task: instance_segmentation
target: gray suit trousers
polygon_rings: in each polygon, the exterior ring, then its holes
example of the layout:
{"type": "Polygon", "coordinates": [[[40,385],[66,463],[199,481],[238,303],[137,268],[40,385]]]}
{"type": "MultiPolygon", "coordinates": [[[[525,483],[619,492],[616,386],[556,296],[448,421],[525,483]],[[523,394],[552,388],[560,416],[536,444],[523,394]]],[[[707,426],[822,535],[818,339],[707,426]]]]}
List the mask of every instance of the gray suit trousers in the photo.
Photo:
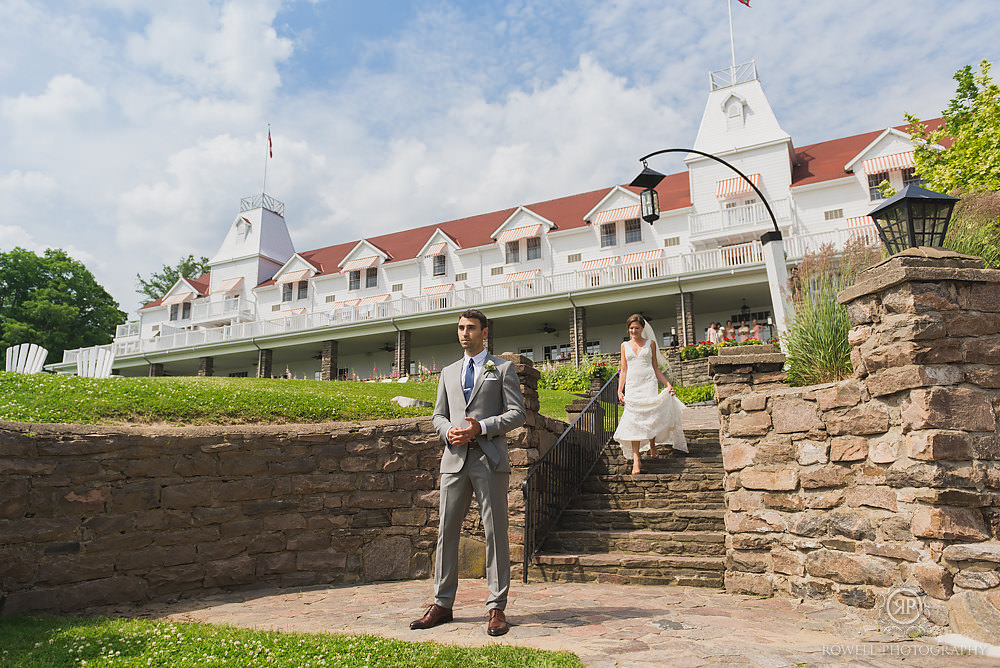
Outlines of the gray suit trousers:
{"type": "Polygon", "coordinates": [[[435,565],[435,603],[446,608],[453,608],[458,584],[458,557],[461,526],[470,506],[474,493],[479,505],[486,536],[487,582],[490,594],[485,608],[505,610],[510,584],[509,525],[507,499],[509,473],[491,471],[486,455],[476,446],[468,452],[462,469],[456,473],[442,473],[440,484],[440,520],[435,565]]]}

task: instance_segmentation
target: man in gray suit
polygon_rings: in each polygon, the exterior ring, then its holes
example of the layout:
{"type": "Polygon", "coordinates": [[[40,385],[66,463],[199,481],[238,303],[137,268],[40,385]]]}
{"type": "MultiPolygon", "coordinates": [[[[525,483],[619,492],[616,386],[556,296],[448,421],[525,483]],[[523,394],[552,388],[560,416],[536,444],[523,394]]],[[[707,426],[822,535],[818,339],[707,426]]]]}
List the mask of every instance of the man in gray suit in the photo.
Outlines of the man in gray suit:
{"type": "Polygon", "coordinates": [[[511,362],[488,354],[484,346],[488,331],[486,318],[479,310],[469,310],[461,314],[458,325],[458,339],[465,352],[463,358],[442,370],[432,422],[445,444],[440,467],[440,520],[435,565],[435,600],[422,618],[411,622],[410,629],[426,629],[451,620],[458,582],[458,551],[461,528],[474,492],[479,506],[486,539],[487,581],[489,589],[487,633],[496,637],[509,631],[504,612],[510,584],[507,495],[510,470],[506,433],[525,423],[526,416],[516,370],[511,362]]]}

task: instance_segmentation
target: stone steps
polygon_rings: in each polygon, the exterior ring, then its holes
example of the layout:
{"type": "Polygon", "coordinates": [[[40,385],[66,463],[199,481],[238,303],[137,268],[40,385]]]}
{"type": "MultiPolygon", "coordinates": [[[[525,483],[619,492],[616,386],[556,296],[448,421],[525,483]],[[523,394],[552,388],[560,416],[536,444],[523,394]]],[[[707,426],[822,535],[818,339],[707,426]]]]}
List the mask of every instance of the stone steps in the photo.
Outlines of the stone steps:
{"type": "Polygon", "coordinates": [[[559,522],[560,530],[618,530],[691,531],[724,531],[723,509],[694,509],[670,507],[670,508],[582,509],[575,508],[565,511],[559,522]]]}
{"type": "Polygon", "coordinates": [[[593,582],[618,584],[668,585],[722,587],[726,559],[721,556],[643,555],[624,553],[610,553],[596,554],[540,553],[529,567],[529,576],[545,581],[556,582],[593,582]]]}
{"type": "Polygon", "coordinates": [[[529,567],[528,576],[552,582],[599,582],[625,584],[650,584],[722,587],[725,568],[723,466],[717,430],[687,433],[691,453],[684,455],[664,447],[657,459],[642,458],[643,473],[631,476],[631,462],[624,459],[619,446],[613,442],[605,448],[594,468],[529,567]]]}
{"type": "Polygon", "coordinates": [[[552,553],[594,553],[617,552],[636,554],[687,555],[725,555],[724,534],[719,530],[697,531],[615,530],[564,530],[560,528],[550,534],[543,547],[544,551],[552,553]]]}

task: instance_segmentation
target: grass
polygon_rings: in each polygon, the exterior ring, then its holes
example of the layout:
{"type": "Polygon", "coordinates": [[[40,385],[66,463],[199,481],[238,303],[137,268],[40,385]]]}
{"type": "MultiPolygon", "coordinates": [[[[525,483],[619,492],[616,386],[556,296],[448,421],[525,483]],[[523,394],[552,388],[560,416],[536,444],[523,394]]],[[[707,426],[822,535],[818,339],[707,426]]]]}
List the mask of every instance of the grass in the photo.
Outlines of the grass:
{"type": "Polygon", "coordinates": [[[112,668],[166,666],[173,668],[256,667],[318,668],[328,666],[394,667],[399,666],[468,666],[501,667],[540,666],[556,668],[583,666],[578,657],[568,652],[553,652],[500,645],[472,648],[393,640],[368,635],[356,636],[274,632],[201,624],[169,623],[138,619],[15,617],[0,621],[0,668],[51,668],[89,666],[112,668]]]}
{"type": "MultiPolygon", "coordinates": [[[[432,413],[431,407],[401,408],[390,400],[397,394],[434,403],[438,380],[402,384],[343,381],[330,382],[297,380],[197,377],[93,379],[45,374],[28,375],[0,372],[0,420],[43,423],[116,424],[130,423],[211,424],[300,423],[384,419],[428,415],[432,413]]],[[[573,399],[572,393],[544,390],[542,414],[565,420],[564,406],[573,399]]]]}

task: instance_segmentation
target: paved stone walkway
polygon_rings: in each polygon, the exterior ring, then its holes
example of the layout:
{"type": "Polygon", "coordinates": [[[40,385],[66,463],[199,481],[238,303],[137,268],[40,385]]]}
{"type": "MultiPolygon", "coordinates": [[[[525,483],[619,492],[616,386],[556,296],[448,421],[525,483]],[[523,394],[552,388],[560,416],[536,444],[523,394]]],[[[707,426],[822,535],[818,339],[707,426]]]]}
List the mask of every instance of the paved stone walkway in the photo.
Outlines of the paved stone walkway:
{"type": "Polygon", "coordinates": [[[669,666],[687,668],[729,665],[763,667],[845,665],[877,667],[908,665],[932,668],[950,666],[997,666],[1000,658],[964,655],[929,638],[893,638],[878,632],[872,619],[863,612],[834,602],[769,599],[730,595],[709,588],[550,583],[513,584],[508,609],[511,631],[500,639],[486,636],[483,603],[487,594],[485,580],[462,580],[453,622],[426,631],[410,631],[407,623],[421,615],[431,596],[430,580],[234,593],[125,610],[100,611],[178,621],[194,621],[290,631],[371,634],[407,640],[473,646],[496,643],[575,652],[589,666],[669,666]]]}

